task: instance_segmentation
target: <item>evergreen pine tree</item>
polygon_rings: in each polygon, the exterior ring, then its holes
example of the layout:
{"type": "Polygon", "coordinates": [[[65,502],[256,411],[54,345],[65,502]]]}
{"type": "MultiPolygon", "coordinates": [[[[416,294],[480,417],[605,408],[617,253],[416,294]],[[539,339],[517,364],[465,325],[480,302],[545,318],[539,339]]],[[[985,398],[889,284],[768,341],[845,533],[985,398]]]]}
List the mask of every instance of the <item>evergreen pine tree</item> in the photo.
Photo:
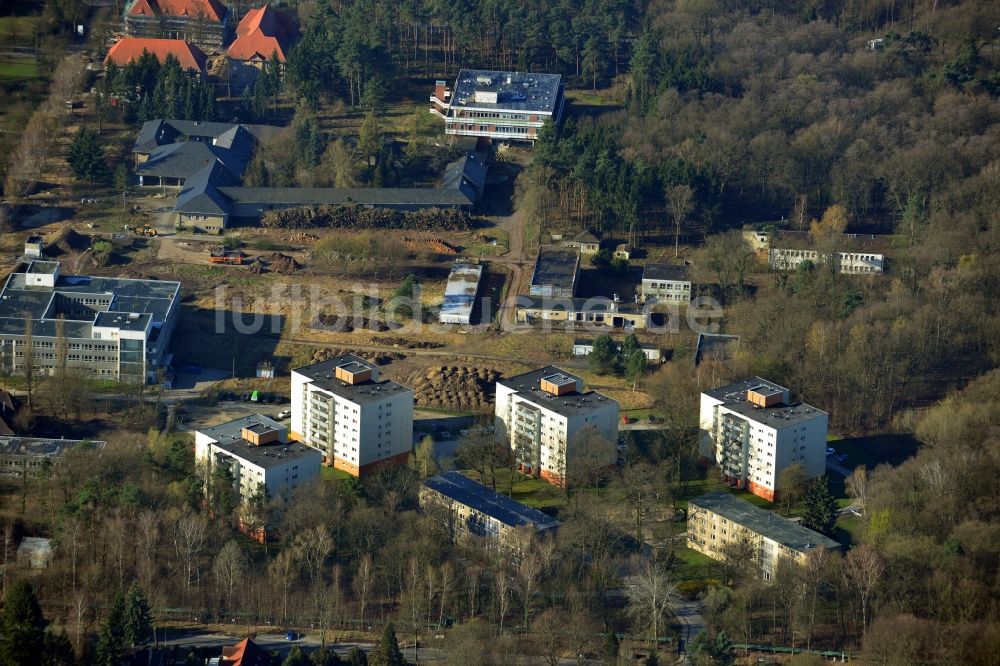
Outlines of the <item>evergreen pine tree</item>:
{"type": "Polygon", "coordinates": [[[599,374],[606,374],[616,370],[618,363],[618,352],[615,343],[609,334],[604,334],[597,337],[593,342],[592,350],[588,358],[588,363],[591,370],[599,374]]]}
{"type": "Polygon", "coordinates": [[[67,162],[77,179],[91,184],[105,180],[108,174],[108,170],[105,160],[103,151],[99,143],[96,132],[83,126],[75,135],[67,154],[67,162]]]}
{"type": "Polygon", "coordinates": [[[128,591],[125,602],[123,624],[123,633],[126,645],[139,646],[146,644],[152,631],[151,613],[148,602],[142,589],[137,583],[133,583],[128,591]]]}
{"type": "Polygon", "coordinates": [[[105,622],[100,631],[94,661],[95,666],[119,666],[124,645],[124,625],[125,603],[122,596],[118,595],[105,622]]]}
{"type": "Polygon", "coordinates": [[[612,631],[608,631],[604,644],[603,650],[605,663],[610,664],[616,663],[619,655],[620,647],[620,643],[616,634],[612,631]]]}
{"type": "Polygon", "coordinates": [[[75,666],[76,662],[75,654],[72,643],[66,633],[62,631],[57,633],[49,631],[45,633],[43,641],[43,656],[39,663],[43,666],[75,666]]]}
{"type": "Polygon", "coordinates": [[[145,92],[143,96],[138,111],[138,119],[143,123],[156,118],[156,110],[149,92],[145,92]]]}
{"type": "Polygon", "coordinates": [[[362,651],[357,647],[353,647],[348,656],[348,662],[349,666],[368,666],[368,658],[366,653],[362,651]]]}
{"type": "Polygon", "coordinates": [[[385,628],[380,642],[374,647],[369,656],[368,662],[369,666],[405,666],[406,662],[399,649],[398,642],[395,633],[393,623],[388,623],[385,628]]]}
{"type": "Polygon", "coordinates": [[[833,534],[836,521],[836,502],[830,490],[827,475],[822,475],[814,481],[807,491],[804,500],[804,511],[801,522],[803,526],[828,536],[833,534]]]}
{"type": "Polygon", "coordinates": [[[1,625],[2,631],[0,638],[0,663],[4,666],[13,666],[32,663],[43,650],[45,622],[38,600],[32,587],[27,580],[19,580],[10,589],[5,599],[1,625]]]}
{"type": "Polygon", "coordinates": [[[289,654],[282,663],[282,666],[309,666],[310,663],[308,658],[303,653],[299,645],[292,648],[289,654]]]}
{"type": "Polygon", "coordinates": [[[626,378],[634,383],[645,371],[647,366],[647,360],[645,354],[642,349],[633,349],[627,354],[623,354],[623,372],[626,378]]]}

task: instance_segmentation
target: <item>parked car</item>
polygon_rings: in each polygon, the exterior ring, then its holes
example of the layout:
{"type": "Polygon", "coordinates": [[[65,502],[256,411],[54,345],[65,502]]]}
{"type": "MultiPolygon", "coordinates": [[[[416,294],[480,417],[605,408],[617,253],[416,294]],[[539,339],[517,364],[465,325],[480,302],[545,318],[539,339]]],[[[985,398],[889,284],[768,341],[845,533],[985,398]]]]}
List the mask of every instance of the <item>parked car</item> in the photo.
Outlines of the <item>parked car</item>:
{"type": "Polygon", "coordinates": [[[278,413],[277,418],[278,420],[282,420],[290,417],[291,415],[291,411],[289,410],[285,410],[278,413]]]}
{"type": "Polygon", "coordinates": [[[836,454],[836,450],[835,449],[831,447],[827,447],[826,452],[826,456],[831,456],[836,454]]]}
{"type": "Polygon", "coordinates": [[[838,456],[837,457],[837,461],[842,463],[843,462],[847,461],[849,457],[847,454],[842,454],[838,456]]]}
{"type": "Polygon", "coordinates": [[[275,404],[282,404],[285,402],[285,398],[283,396],[279,395],[274,395],[274,400],[275,404]]]}
{"type": "Polygon", "coordinates": [[[452,436],[450,432],[446,430],[439,432],[439,437],[442,439],[447,440],[452,438],[452,436]]]}
{"type": "Polygon", "coordinates": [[[285,635],[286,640],[289,641],[294,641],[298,639],[298,633],[294,631],[290,630],[288,630],[285,635]]]}

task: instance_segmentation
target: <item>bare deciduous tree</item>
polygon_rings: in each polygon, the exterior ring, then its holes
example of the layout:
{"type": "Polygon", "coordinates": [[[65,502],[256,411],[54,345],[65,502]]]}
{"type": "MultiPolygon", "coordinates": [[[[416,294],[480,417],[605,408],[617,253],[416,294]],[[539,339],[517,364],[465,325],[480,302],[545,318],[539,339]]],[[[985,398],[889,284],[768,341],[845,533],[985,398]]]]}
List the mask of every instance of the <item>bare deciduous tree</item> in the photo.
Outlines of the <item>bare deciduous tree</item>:
{"type": "Polygon", "coordinates": [[[359,559],[358,569],[353,581],[353,586],[358,598],[360,605],[360,618],[363,626],[365,621],[365,610],[373,587],[375,582],[375,571],[374,564],[370,556],[366,553],[359,559]]]}
{"type": "Polygon", "coordinates": [[[875,588],[884,571],[884,564],[880,555],[872,546],[863,545],[851,550],[844,560],[844,574],[849,583],[857,590],[860,600],[861,625],[863,634],[867,626],[870,599],[875,588]]]}
{"type": "Polygon", "coordinates": [[[694,205],[694,190],[688,185],[679,184],[668,187],[665,192],[668,207],[675,226],[675,257],[679,256],[679,238],[682,226],[693,209],[694,205]]]}
{"type": "Polygon", "coordinates": [[[633,621],[649,629],[654,643],[657,641],[660,629],[668,613],[672,612],[678,598],[675,586],[667,573],[654,562],[646,561],[641,566],[638,572],[630,576],[626,588],[626,595],[628,599],[628,612],[633,621]]]}
{"type": "Polygon", "coordinates": [[[187,590],[190,586],[193,575],[200,580],[198,558],[204,544],[207,526],[204,517],[188,509],[174,520],[172,538],[179,569],[184,569],[184,584],[187,590]]]}
{"type": "Polygon", "coordinates": [[[233,612],[232,597],[237,587],[244,579],[247,573],[247,556],[235,540],[229,540],[219,552],[214,561],[212,571],[217,583],[225,593],[226,599],[226,612],[233,612]]]}
{"type": "Polygon", "coordinates": [[[515,572],[515,581],[514,590],[522,606],[525,631],[529,631],[530,623],[530,613],[532,601],[540,593],[543,571],[543,562],[536,552],[530,552],[522,558],[515,572]]]}

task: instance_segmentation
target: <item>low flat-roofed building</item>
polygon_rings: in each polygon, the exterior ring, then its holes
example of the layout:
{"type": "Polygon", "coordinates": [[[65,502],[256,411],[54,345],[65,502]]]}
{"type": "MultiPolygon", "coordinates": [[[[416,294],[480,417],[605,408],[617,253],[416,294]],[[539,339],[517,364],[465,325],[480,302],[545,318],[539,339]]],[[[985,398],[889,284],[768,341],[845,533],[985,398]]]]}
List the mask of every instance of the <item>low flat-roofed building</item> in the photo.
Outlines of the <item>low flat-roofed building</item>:
{"type": "Polygon", "coordinates": [[[28,357],[41,375],[52,375],[65,355],[65,367],[94,378],[124,381],[156,381],[161,370],[166,370],[170,360],[166,350],[178,317],[180,282],[170,281],[62,275],[59,262],[32,260],[24,271],[9,275],[0,294],[0,364],[6,373],[23,374],[28,357]],[[25,345],[31,340],[30,354],[25,345]]]}
{"type": "Polygon", "coordinates": [[[588,229],[578,233],[569,240],[563,241],[563,246],[578,249],[581,255],[592,255],[597,253],[600,249],[601,240],[594,232],[588,229]]]}
{"type": "Polygon", "coordinates": [[[529,296],[570,298],[574,297],[580,266],[580,255],[579,250],[552,246],[541,246],[539,250],[530,282],[529,291],[529,296]]]}
{"type": "Polygon", "coordinates": [[[20,476],[25,473],[31,476],[38,476],[47,466],[59,464],[66,451],[78,447],[82,450],[91,450],[99,453],[105,446],[105,442],[101,441],[57,439],[32,437],[0,436],[0,476],[20,476]]]}
{"type": "Polygon", "coordinates": [[[30,259],[41,259],[43,256],[44,246],[45,248],[43,237],[37,233],[29,236],[25,241],[24,248],[24,256],[30,259]]]}
{"type": "Polygon", "coordinates": [[[545,122],[559,123],[565,106],[565,99],[561,75],[555,74],[463,69],[458,75],[452,91],[445,80],[437,80],[430,100],[432,104],[430,111],[445,121],[445,133],[449,135],[481,137],[499,141],[524,142],[533,143],[545,122]]]}
{"type": "Polygon", "coordinates": [[[841,234],[827,237],[819,244],[808,232],[778,231],[771,236],[768,248],[768,265],[774,271],[793,271],[806,262],[811,262],[816,268],[825,267],[837,273],[852,275],[883,274],[886,266],[885,252],[891,247],[889,237],[864,234],[841,234]]]}
{"type": "Polygon", "coordinates": [[[412,447],[414,394],[412,389],[382,377],[380,367],[354,354],[344,354],[331,359],[293,370],[291,374],[291,423],[292,437],[322,451],[328,464],[356,476],[364,475],[381,465],[405,463],[412,447]]]}
{"type": "Polygon", "coordinates": [[[523,540],[555,529],[559,523],[555,519],[540,511],[515,501],[456,471],[450,471],[425,480],[420,490],[420,503],[423,510],[431,516],[440,517],[447,526],[452,542],[459,542],[472,537],[483,537],[493,540],[498,547],[521,551],[526,544],[523,540]]]}
{"type": "Polygon", "coordinates": [[[783,557],[802,565],[811,553],[823,550],[834,551],[841,549],[839,543],[793,521],[749,503],[725,491],[719,491],[688,501],[688,517],[687,546],[717,560],[725,559],[726,547],[749,541],[757,550],[761,578],[771,581],[778,570],[778,563],[783,557]]]}
{"type": "Polygon", "coordinates": [[[680,265],[653,263],[644,265],[641,286],[641,296],[644,302],[689,303],[692,297],[692,284],[688,268],[680,265]]]}
{"type": "Polygon", "coordinates": [[[525,471],[557,485],[565,485],[572,474],[575,457],[590,437],[600,438],[609,443],[607,461],[608,466],[615,465],[619,406],[616,401],[595,391],[585,391],[582,378],[554,366],[549,366],[498,381],[496,385],[495,414],[499,432],[503,433],[525,471]]]}
{"type": "MultiPolygon", "coordinates": [[[[640,343],[640,348],[646,357],[648,363],[653,364],[658,364],[662,362],[662,352],[658,345],[647,343],[640,343]]],[[[589,356],[593,350],[593,340],[589,339],[575,339],[573,346],[573,356],[589,356]]],[[[622,341],[615,341],[616,348],[620,351],[622,347],[622,341]]]]}
{"type": "Polygon", "coordinates": [[[515,300],[515,322],[526,324],[538,324],[548,322],[566,325],[578,325],[588,327],[603,327],[626,330],[640,330],[650,326],[651,317],[646,308],[640,304],[622,301],[616,302],[610,298],[602,297],[582,298],[521,296],[515,300]]]}
{"type": "Polygon", "coordinates": [[[255,495],[262,485],[268,497],[274,498],[303,484],[319,475],[322,454],[314,448],[289,441],[287,427],[264,415],[256,414],[198,430],[195,435],[195,452],[197,461],[212,468],[222,465],[228,469],[233,479],[233,487],[241,502],[245,502],[255,495]]]}
{"type": "Polygon", "coordinates": [[[447,282],[439,316],[441,323],[447,323],[469,325],[483,270],[483,265],[464,261],[456,261],[452,268],[447,282]]]}

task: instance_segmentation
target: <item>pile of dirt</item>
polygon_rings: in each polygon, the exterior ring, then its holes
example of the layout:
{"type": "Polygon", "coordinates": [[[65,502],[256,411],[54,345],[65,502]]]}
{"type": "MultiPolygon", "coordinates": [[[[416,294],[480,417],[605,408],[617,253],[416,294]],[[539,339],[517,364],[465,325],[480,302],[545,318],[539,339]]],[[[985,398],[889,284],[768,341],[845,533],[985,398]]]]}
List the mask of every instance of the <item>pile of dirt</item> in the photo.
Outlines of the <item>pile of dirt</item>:
{"type": "Polygon", "coordinates": [[[279,252],[275,252],[261,258],[267,262],[269,270],[279,273],[293,273],[303,268],[301,264],[292,257],[279,252]]]}
{"type": "Polygon", "coordinates": [[[396,323],[388,324],[381,320],[361,316],[343,315],[320,313],[312,324],[312,328],[330,330],[337,332],[353,332],[357,330],[368,330],[376,332],[383,332],[400,328],[404,324],[396,323]]]}
{"type": "Polygon", "coordinates": [[[458,366],[438,366],[409,379],[409,383],[414,389],[416,405],[460,411],[468,410],[482,412],[491,410],[496,381],[501,376],[497,371],[489,368],[458,366]]]}
{"type": "Polygon", "coordinates": [[[403,241],[409,251],[428,251],[443,255],[457,255],[461,251],[456,247],[440,238],[422,239],[406,237],[404,236],[403,241]]]}
{"type": "Polygon", "coordinates": [[[55,258],[68,256],[86,251],[91,247],[92,237],[87,235],[81,234],[69,227],[66,227],[53,237],[45,240],[44,254],[49,257],[55,258]]]}
{"type": "Polygon", "coordinates": [[[319,236],[315,234],[302,232],[289,235],[285,239],[286,242],[306,244],[311,244],[319,240],[319,236]]]}
{"type": "Polygon", "coordinates": [[[378,338],[379,343],[391,346],[412,349],[437,349],[445,346],[444,343],[428,341],[416,341],[400,337],[391,337],[387,336],[378,338]]]}
{"type": "Polygon", "coordinates": [[[398,352],[382,351],[367,351],[354,349],[350,350],[338,348],[325,348],[316,350],[313,354],[312,363],[318,363],[347,353],[351,353],[377,365],[384,365],[393,361],[405,359],[405,355],[398,352]]]}

